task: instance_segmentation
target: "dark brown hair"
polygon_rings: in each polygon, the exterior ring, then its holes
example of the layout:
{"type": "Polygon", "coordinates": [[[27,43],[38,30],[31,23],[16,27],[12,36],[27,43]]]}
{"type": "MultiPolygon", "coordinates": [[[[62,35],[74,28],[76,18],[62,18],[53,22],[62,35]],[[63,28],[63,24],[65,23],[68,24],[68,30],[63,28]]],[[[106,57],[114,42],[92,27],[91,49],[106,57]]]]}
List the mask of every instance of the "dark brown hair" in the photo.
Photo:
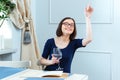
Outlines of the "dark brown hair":
{"type": "Polygon", "coordinates": [[[73,20],[74,24],[74,30],[72,34],[70,36],[70,40],[76,39],[75,38],[77,33],[76,28],[76,24],[74,19],[70,17],[65,17],[65,18],[61,20],[56,31],[56,35],[59,37],[63,35],[62,28],[61,30],[62,24],[66,19],[70,19],[73,20]]]}

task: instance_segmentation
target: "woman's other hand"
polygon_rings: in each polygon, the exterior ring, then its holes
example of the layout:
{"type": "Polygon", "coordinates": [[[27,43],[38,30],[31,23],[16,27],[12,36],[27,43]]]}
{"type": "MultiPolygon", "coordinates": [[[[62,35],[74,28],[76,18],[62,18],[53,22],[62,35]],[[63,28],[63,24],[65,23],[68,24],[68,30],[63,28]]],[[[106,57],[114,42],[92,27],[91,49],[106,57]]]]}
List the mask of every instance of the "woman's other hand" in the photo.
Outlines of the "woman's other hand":
{"type": "Polygon", "coordinates": [[[52,55],[52,59],[50,60],[50,64],[60,63],[59,62],[59,60],[55,57],[52,55]]]}
{"type": "Polygon", "coordinates": [[[59,61],[56,57],[52,56],[51,60],[46,59],[42,57],[41,56],[40,63],[39,64],[44,65],[48,66],[46,65],[52,65],[57,63],[58,65],[59,61]]]}

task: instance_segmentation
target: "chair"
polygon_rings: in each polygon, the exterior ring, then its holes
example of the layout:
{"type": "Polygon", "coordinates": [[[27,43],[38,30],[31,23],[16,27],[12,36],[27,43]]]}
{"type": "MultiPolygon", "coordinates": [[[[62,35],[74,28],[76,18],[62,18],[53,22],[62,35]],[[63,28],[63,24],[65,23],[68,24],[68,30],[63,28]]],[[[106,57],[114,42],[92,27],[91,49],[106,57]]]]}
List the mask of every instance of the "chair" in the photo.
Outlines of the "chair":
{"type": "Polygon", "coordinates": [[[21,68],[29,68],[31,66],[31,62],[29,61],[0,61],[0,66],[3,67],[8,67],[21,68]]]}

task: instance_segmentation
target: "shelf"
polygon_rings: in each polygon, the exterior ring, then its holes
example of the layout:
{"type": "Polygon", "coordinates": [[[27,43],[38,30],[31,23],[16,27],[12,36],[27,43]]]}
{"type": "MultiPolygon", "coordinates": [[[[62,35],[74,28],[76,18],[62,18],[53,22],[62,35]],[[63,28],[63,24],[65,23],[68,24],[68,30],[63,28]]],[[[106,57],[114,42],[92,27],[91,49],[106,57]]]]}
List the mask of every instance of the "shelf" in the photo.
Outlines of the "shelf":
{"type": "Polygon", "coordinates": [[[0,51],[0,55],[6,54],[15,53],[16,51],[16,49],[3,49],[1,50],[0,51]]]}

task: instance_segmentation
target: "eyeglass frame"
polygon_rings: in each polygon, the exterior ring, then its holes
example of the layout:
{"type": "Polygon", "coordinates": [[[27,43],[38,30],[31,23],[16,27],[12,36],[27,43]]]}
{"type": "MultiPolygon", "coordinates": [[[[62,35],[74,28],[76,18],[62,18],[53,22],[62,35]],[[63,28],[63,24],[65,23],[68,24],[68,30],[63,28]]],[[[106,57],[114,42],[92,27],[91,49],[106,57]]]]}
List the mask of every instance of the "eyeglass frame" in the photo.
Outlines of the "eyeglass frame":
{"type": "Polygon", "coordinates": [[[67,27],[70,26],[70,27],[74,27],[74,23],[63,22],[62,24],[67,27]]]}

